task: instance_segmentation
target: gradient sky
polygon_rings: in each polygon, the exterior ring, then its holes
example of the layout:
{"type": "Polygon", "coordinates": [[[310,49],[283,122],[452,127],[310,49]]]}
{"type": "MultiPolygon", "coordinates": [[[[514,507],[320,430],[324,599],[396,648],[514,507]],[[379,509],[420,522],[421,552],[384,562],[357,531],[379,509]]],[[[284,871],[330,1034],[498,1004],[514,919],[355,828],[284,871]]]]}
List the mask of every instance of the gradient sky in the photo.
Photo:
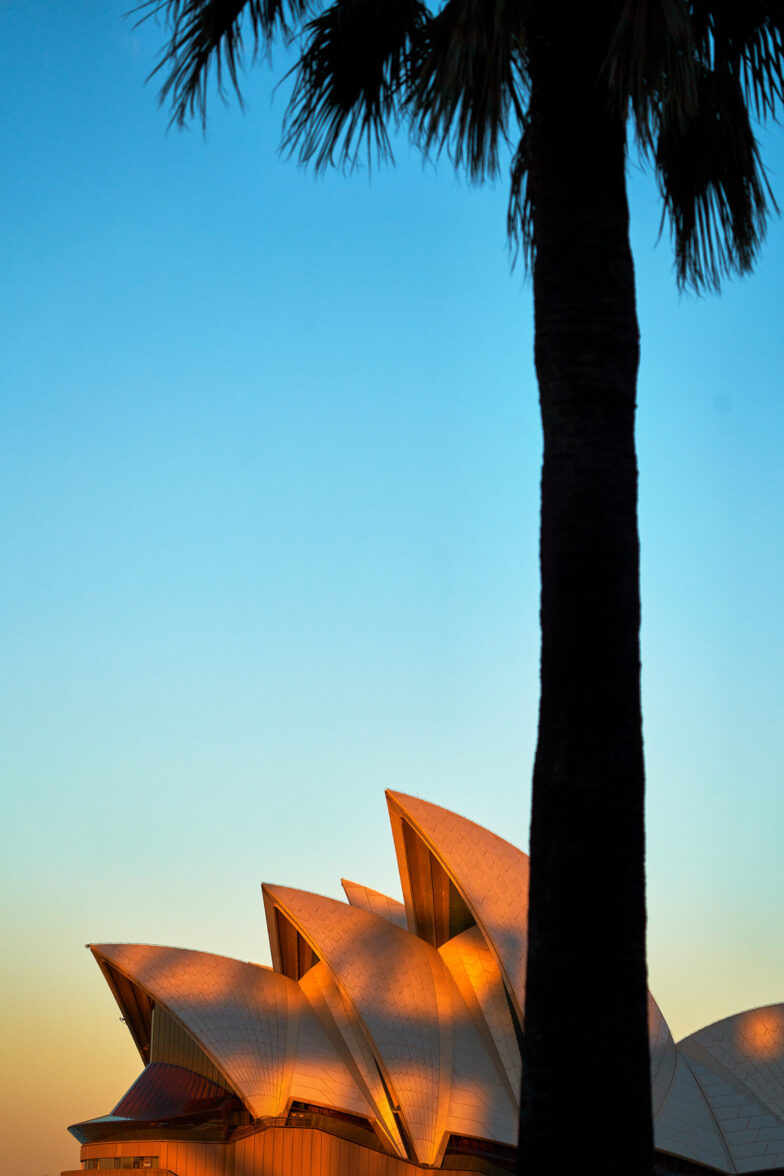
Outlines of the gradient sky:
{"type": "MultiPolygon", "coordinates": [[[[52,1176],[79,1161],[66,1124],[109,1111],[141,1068],[110,994],[83,943],[118,940],[169,943],[269,961],[259,885],[265,879],[338,896],[340,874],[399,895],[383,789],[409,791],[463,813],[525,848],[538,688],[538,485],[541,444],[533,371],[531,289],[510,266],[504,237],[505,183],[476,190],[400,147],[398,169],[316,179],[276,154],[286,89],[272,93],[287,58],[247,73],[247,114],[213,103],[208,133],[170,131],[146,77],[162,32],[121,19],[129,0],[0,0],[3,274],[0,314],[0,522],[2,538],[2,961],[4,1176],[52,1176]]],[[[757,274],[704,301],[677,294],[653,180],[629,165],[642,340],[639,422],[651,986],[676,1037],[743,1008],[784,999],[782,808],[784,423],[782,301],[784,226],[774,220],[757,274]]],[[[763,136],[773,185],[784,204],[784,134],[763,136]]]]}

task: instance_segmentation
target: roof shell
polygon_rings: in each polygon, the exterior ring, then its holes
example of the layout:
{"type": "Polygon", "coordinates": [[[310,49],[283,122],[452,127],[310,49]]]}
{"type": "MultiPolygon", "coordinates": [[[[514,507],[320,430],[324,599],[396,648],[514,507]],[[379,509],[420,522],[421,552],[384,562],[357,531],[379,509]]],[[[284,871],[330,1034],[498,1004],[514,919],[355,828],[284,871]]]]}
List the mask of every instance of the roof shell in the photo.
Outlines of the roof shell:
{"type": "Polygon", "coordinates": [[[359,1014],[390,1092],[398,1103],[419,1162],[434,1163],[445,1125],[451,1064],[448,994],[444,994],[442,976],[435,970],[428,946],[390,922],[357,907],[303,891],[264,884],[267,909],[279,907],[330,970],[336,982],[359,1014]]]}
{"type": "Polygon", "coordinates": [[[410,927],[414,902],[408,857],[401,824],[407,821],[450,877],[484,935],[490,950],[494,953],[521,1022],[524,1007],[529,865],[527,856],[515,846],[464,817],[420,799],[388,790],[387,799],[410,927]]]}
{"type": "Polygon", "coordinates": [[[679,1052],[687,1060],[720,1127],[726,1145],[738,1173],[784,1167],[784,1004],[776,1004],[740,1013],[705,1027],[678,1043],[679,1052]]]}
{"type": "Polygon", "coordinates": [[[143,988],[153,1000],[161,1002],[194,1038],[217,1068],[224,1073],[255,1117],[277,1116],[285,1109],[296,1038],[298,1005],[297,986],[270,969],[217,955],[162,946],[110,944],[91,946],[96,958],[104,958],[143,988]]]}
{"type": "Polygon", "coordinates": [[[655,1115],[664,1103],[674,1080],[677,1061],[677,1049],[668,1026],[655,1000],[648,992],[648,1027],[650,1050],[650,1063],[653,1111],[655,1115]]]}
{"type": "Polygon", "coordinates": [[[515,1028],[510,1012],[502,978],[495,958],[479,928],[474,925],[445,943],[438,949],[471,1014],[478,1032],[485,1042],[488,1051],[496,1056],[499,1070],[505,1075],[509,1096],[514,1106],[518,1108],[521,1079],[521,1056],[515,1028]]]}
{"type": "Polygon", "coordinates": [[[374,1112],[373,1126],[394,1155],[405,1158],[407,1154],[395,1116],[395,1110],[390,1100],[364,1026],[355,1007],[341,990],[326,963],[320,961],[299,980],[301,990],[318,1016],[324,1028],[374,1112]]]}
{"type": "MultiPolygon", "coordinates": [[[[528,859],[519,849],[463,817],[413,797],[388,792],[387,796],[406,905],[368,887],[343,879],[348,904],[286,887],[263,886],[275,970],[205,953],[161,946],[117,944],[91,945],[145,1062],[153,1060],[112,1114],[75,1126],[101,1134],[125,1122],[213,1114],[235,1099],[214,1082],[224,1080],[257,1119],[282,1117],[293,1099],[369,1118],[388,1152],[429,1165],[440,1163],[449,1133],[511,1144],[516,1140],[525,959],[528,859]],[[179,1086],[168,1079],[180,1066],[179,1086]]],[[[648,996],[655,1144],[662,1151],[729,1174],[784,1168],[784,1003],[751,1010],[710,1025],[676,1045],[655,1000],[648,996]]]]}
{"type": "Polygon", "coordinates": [[[685,1057],[678,1052],[674,1075],[667,1095],[654,1116],[654,1141],[656,1148],[670,1154],[688,1159],[725,1173],[733,1173],[735,1169],[714,1116],[685,1057]]]}
{"type": "MultiPolygon", "coordinates": [[[[467,1008],[438,951],[386,919],[332,899],[284,887],[264,885],[268,908],[278,906],[328,967],[333,980],[357,1014],[394,1103],[398,1106],[419,1162],[435,1164],[444,1148],[448,1131],[508,1142],[516,1137],[517,1113],[500,1065],[496,1065],[467,1008]]],[[[299,981],[303,988],[320,964],[299,981]]]]}
{"type": "Polygon", "coordinates": [[[283,1116],[292,1097],[320,1103],[317,1093],[322,1090],[325,1104],[369,1117],[370,1108],[348,1073],[296,983],[266,967],[206,953],[168,947],[112,944],[91,947],[97,959],[107,961],[141,987],[153,1001],[161,1003],[183,1026],[239,1095],[255,1118],[283,1116]]]}

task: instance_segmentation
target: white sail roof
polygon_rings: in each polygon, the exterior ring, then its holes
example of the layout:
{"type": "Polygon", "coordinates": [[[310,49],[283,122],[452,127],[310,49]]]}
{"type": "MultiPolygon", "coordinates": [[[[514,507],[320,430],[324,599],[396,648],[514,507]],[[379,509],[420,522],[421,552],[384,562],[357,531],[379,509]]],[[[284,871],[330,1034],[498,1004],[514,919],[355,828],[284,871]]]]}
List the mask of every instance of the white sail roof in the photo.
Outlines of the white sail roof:
{"type": "Polygon", "coordinates": [[[277,886],[264,886],[267,903],[279,907],[327,967],[364,1026],[388,1090],[398,1109],[419,1162],[431,1164],[438,1160],[450,1131],[506,1140],[516,1135],[516,1111],[500,1068],[496,1067],[441,957],[433,947],[377,915],[328,898],[277,886]]]}
{"type": "Polygon", "coordinates": [[[330,1043],[313,1010],[304,999],[296,983],[266,967],[208,953],[153,945],[106,944],[91,946],[95,956],[121,971],[179,1021],[242,1099],[255,1118],[283,1116],[292,1097],[319,1102],[369,1117],[370,1108],[330,1043]],[[315,1097],[316,1089],[322,1092],[322,1098],[315,1097]]]}
{"type": "Polygon", "coordinates": [[[719,1126],[737,1173],[784,1167],[784,1003],[742,1012],[703,1028],[679,1043],[679,1052],[688,1062],[719,1126]]]}
{"type": "MultiPolygon", "coordinates": [[[[257,1119],[282,1117],[294,1100],[364,1117],[389,1155],[438,1166],[451,1134],[512,1145],[516,1142],[527,929],[528,858],[518,849],[467,819],[411,796],[387,793],[405,905],[369,887],[343,879],[347,903],[278,885],[262,887],[275,969],[205,953],[160,946],[111,944],[92,946],[145,1063],[156,1056],[161,1026],[154,1007],[164,1008],[202,1052],[194,1055],[205,1072],[214,1070],[257,1119]]],[[[655,1144],[658,1150],[730,1175],[784,1167],[784,1004],[754,1009],[708,1026],[676,1045],[657,1003],[649,996],[649,1029],[655,1144]]]]}
{"type": "MultiPolygon", "coordinates": [[[[420,799],[396,792],[386,792],[408,915],[416,905],[415,884],[402,824],[408,824],[443,868],[464,900],[497,960],[521,1021],[524,1001],[526,955],[527,951],[528,858],[521,850],[466,818],[420,799]]],[[[426,874],[420,881],[425,888],[429,884],[426,874]]]]}
{"type": "Polygon", "coordinates": [[[443,993],[439,1009],[439,990],[443,978],[435,971],[427,945],[391,923],[357,907],[303,891],[264,884],[265,896],[278,907],[329,968],[338,984],[357,1011],[376,1050],[376,1059],[398,1104],[417,1157],[424,1163],[433,1163],[443,1134],[450,1077],[449,1052],[444,1030],[448,1024],[448,1010],[443,993]]]}

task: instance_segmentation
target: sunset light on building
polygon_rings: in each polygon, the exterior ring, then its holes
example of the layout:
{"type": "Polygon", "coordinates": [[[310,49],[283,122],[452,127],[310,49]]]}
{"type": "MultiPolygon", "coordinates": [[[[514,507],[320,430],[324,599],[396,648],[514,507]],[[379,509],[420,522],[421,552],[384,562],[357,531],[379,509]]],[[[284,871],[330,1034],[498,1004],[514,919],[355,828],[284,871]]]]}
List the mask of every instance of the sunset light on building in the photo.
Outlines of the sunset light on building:
{"type": "MultiPolygon", "coordinates": [[[[112,1112],[69,1128],[82,1145],[82,1168],[156,1167],[183,1176],[394,1176],[431,1169],[498,1175],[513,1171],[518,1124],[525,975],[527,856],[509,843],[461,816],[415,797],[387,793],[404,903],[355,882],[344,881],[347,902],[265,882],[262,891],[274,967],[176,948],[117,944],[90,945],[146,1067],[112,1112]]],[[[656,1148],[661,1171],[752,1173],[784,1169],[784,1005],[755,1010],[713,1024],[676,1044],[653,997],[648,999],[656,1148]]],[[[564,1058],[564,1064],[590,1067],[590,1059],[564,1058]]]]}

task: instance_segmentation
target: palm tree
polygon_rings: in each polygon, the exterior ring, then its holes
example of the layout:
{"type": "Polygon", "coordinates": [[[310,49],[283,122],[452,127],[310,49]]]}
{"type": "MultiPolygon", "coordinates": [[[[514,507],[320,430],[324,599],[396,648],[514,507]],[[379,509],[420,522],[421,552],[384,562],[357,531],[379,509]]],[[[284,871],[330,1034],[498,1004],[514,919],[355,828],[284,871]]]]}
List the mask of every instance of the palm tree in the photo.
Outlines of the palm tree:
{"type": "Polygon", "coordinates": [[[210,69],[237,87],[244,33],[263,51],[274,37],[301,39],[282,143],[316,168],[390,156],[390,133],[403,126],[426,153],[442,152],[475,181],[496,175],[507,143],[513,147],[508,231],[533,271],[535,354],[544,436],[541,513],[541,694],[531,830],[531,883],[519,1170],[531,1173],[577,1172],[590,1160],[630,1176],[651,1172],[652,1148],[646,997],[642,722],[641,718],[635,395],[639,348],[625,174],[629,137],[653,166],[671,229],[678,281],[699,290],[718,287],[723,276],[750,271],[765,232],[766,214],[775,207],[750,122],[774,117],[784,89],[784,5],[775,0],[434,0],[241,0],[148,0],[140,9],[165,16],[169,29],[159,68],[176,123],[205,113],[210,69]]]}

